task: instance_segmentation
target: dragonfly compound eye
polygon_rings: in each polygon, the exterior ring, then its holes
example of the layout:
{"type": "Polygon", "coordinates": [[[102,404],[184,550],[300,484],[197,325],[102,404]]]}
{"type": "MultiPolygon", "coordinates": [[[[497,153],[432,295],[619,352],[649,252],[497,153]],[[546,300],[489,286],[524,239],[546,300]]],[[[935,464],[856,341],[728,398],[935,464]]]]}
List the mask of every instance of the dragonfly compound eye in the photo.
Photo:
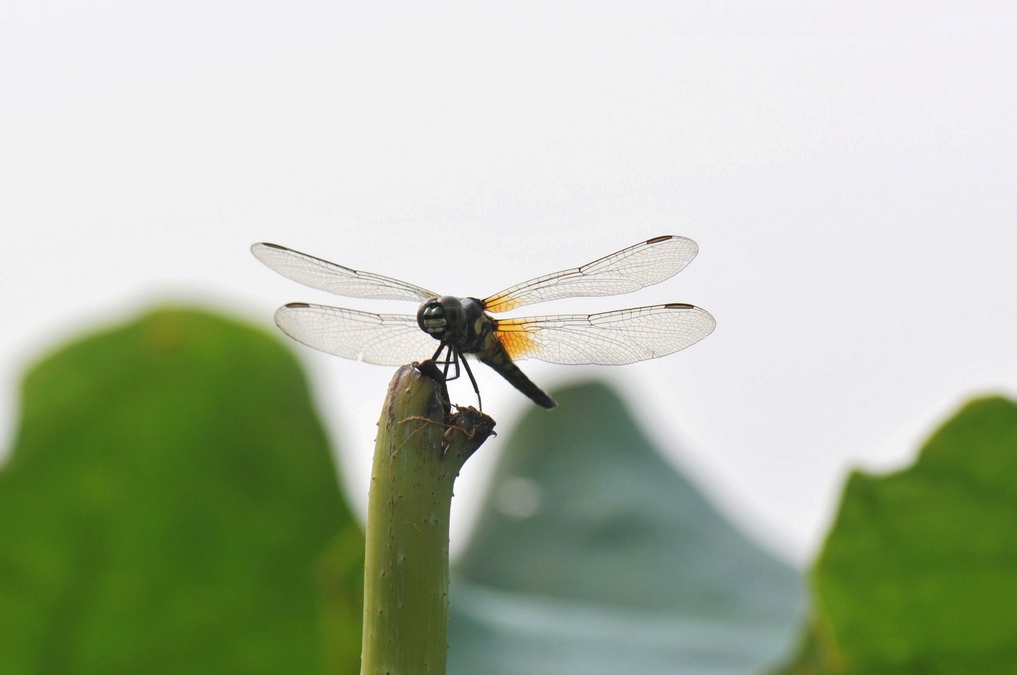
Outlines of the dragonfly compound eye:
{"type": "Polygon", "coordinates": [[[457,331],[465,323],[465,310],[462,303],[458,298],[451,296],[443,296],[432,298],[421,304],[417,314],[417,321],[420,329],[437,339],[441,338],[448,333],[457,331]]]}

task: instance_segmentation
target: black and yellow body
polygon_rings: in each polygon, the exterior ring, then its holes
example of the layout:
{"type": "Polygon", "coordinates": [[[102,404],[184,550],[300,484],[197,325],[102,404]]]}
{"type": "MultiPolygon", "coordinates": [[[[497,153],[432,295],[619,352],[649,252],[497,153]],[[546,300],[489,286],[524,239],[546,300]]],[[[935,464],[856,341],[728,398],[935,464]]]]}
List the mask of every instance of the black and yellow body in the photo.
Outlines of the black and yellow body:
{"type": "Polygon", "coordinates": [[[421,304],[417,314],[418,326],[441,343],[433,358],[437,360],[443,350],[448,350],[445,362],[447,372],[449,364],[458,364],[461,360],[479,396],[479,391],[468,365],[462,357],[471,355],[495,370],[516,388],[540,406],[550,409],[557,407],[556,402],[528,378],[514,362],[497,334],[498,320],[486,313],[483,301],[476,298],[457,298],[453,296],[433,297],[421,304]]]}

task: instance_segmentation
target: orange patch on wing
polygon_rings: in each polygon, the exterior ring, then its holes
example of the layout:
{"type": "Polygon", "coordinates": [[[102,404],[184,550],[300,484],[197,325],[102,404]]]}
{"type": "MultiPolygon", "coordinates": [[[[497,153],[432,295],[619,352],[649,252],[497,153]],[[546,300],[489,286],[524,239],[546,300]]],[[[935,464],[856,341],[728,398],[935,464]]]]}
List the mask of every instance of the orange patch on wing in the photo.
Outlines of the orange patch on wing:
{"type": "Polygon", "coordinates": [[[503,346],[509,357],[514,360],[525,358],[535,352],[537,345],[532,336],[525,328],[527,322],[519,320],[503,319],[498,321],[496,336],[503,346]]]}
{"type": "Polygon", "coordinates": [[[506,295],[498,295],[485,299],[484,306],[486,311],[498,313],[512,310],[519,306],[517,301],[506,295]]]}

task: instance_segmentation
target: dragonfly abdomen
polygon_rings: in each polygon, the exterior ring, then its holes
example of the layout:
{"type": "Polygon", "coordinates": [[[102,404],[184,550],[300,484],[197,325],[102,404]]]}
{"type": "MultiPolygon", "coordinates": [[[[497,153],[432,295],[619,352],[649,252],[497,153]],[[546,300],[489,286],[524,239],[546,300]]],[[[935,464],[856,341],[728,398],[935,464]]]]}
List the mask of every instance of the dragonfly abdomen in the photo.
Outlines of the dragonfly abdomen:
{"type": "Polygon", "coordinates": [[[539,405],[548,409],[557,408],[557,403],[546,393],[530,380],[509,357],[500,342],[493,340],[492,345],[485,351],[474,354],[479,360],[495,370],[518,390],[539,405]]]}

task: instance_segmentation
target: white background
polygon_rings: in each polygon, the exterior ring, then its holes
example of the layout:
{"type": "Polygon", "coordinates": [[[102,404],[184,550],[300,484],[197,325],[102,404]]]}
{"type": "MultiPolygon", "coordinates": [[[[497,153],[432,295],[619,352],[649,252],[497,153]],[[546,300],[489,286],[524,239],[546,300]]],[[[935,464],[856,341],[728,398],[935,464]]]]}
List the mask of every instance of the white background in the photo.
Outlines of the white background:
{"type": "MultiPolygon", "coordinates": [[[[8,446],[17,421],[17,381],[30,362],[80,331],[127,318],[160,300],[197,302],[269,326],[274,308],[289,300],[395,311],[414,306],[348,301],[298,286],[262,267],[247,250],[263,239],[448,293],[482,296],[532,276],[579,264],[660,233],[689,235],[702,247],[698,259],[678,277],[632,297],[553,303],[536,310],[573,312],[673,301],[701,304],[719,320],[713,336],[676,356],[624,368],[588,369],[522,363],[535,382],[548,387],[596,376],[610,377],[663,448],[745,529],[791,561],[806,562],[818,547],[851,467],[884,470],[905,465],[926,434],[970,394],[1017,391],[1017,254],[1017,11],[1008,3],[583,2],[527,3],[166,2],[7,0],[0,7],[0,423],[8,446]]],[[[329,357],[299,346],[334,438],[342,445],[345,479],[363,510],[375,424],[391,370],[329,357]]],[[[484,367],[476,368],[486,403],[504,436],[530,403],[484,367]]],[[[502,441],[495,439],[471,462],[458,484],[456,547],[502,441]]],[[[458,384],[453,398],[469,403],[470,387],[458,384]]]]}

